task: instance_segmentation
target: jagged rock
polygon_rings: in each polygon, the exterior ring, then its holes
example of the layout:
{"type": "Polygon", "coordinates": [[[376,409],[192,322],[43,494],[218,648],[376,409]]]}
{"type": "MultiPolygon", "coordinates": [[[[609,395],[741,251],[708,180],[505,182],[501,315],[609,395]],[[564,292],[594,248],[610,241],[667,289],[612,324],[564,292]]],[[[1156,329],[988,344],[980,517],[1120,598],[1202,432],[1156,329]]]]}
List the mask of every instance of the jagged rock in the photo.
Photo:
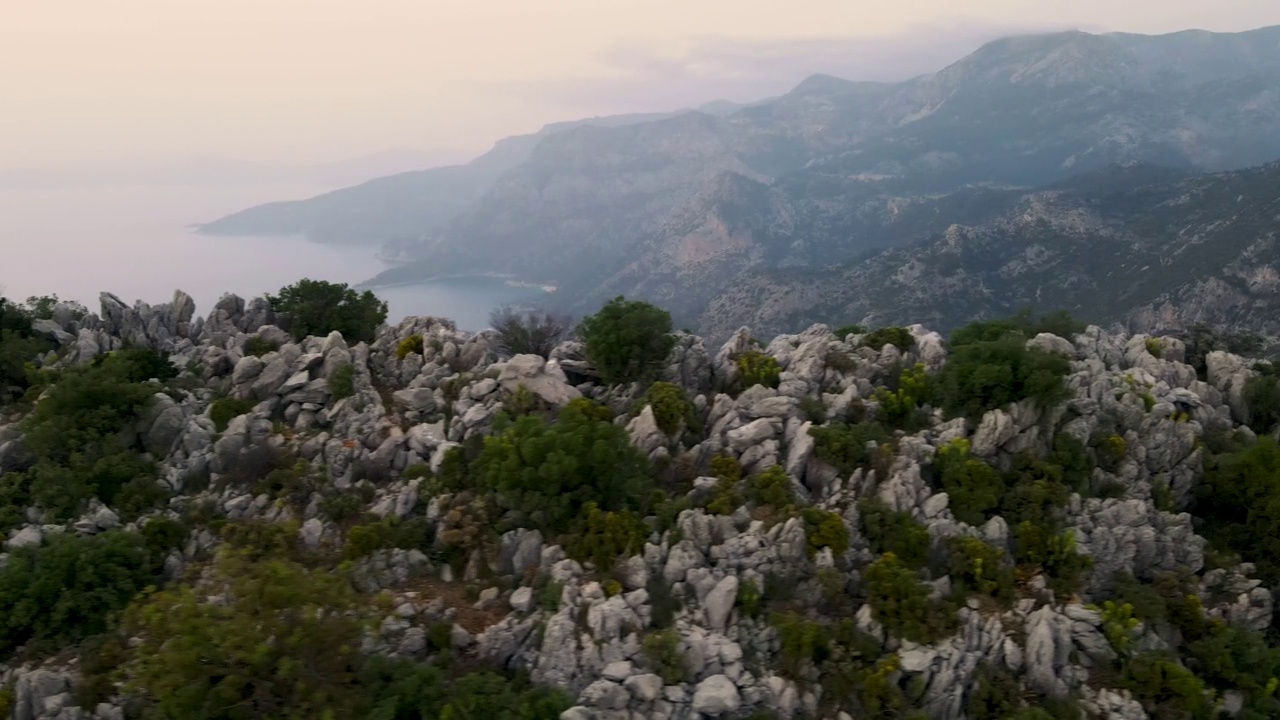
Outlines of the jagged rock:
{"type": "Polygon", "coordinates": [[[33,525],[28,525],[16,531],[5,544],[6,548],[13,549],[40,545],[43,541],[44,536],[40,527],[33,525]]]}
{"type": "Polygon", "coordinates": [[[626,429],[631,438],[633,445],[644,455],[651,457],[658,451],[664,449],[669,441],[665,434],[658,426],[651,406],[646,405],[639,414],[629,422],[626,429]]]}
{"type": "Polygon", "coordinates": [[[574,387],[569,385],[563,372],[559,369],[558,364],[549,363],[538,355],[516,355],[503,365],[498,381],[504,390],[514,393],[522,386],[552,407],[562,407],[572,400],[581,397],[581,393],[574,387]]]}
{"type": "Polygon", "coordinates": [[[707,627],[714,631],[724,632],[729,616],[736,602],[739,585],[738,577],[729,575],[719,581],[707,595],[703,602],[706,619],[707,627]]]}
{"type": "Polygon", "coordinates": [[[699,683],[694,693],[692,708],[694,712],[713,717],[718,716],[736,711],[741,706],[741,697],[737,687],[726,675],[713,675],[699,683]]]}
{"type": "Polygon", "coordinates": [[[502,536],[501,571],[506,574],[520,575],[530,568],[539,564],[543,547],[543,537],[540,531],[520,529],[507,532],[502,536]]]}

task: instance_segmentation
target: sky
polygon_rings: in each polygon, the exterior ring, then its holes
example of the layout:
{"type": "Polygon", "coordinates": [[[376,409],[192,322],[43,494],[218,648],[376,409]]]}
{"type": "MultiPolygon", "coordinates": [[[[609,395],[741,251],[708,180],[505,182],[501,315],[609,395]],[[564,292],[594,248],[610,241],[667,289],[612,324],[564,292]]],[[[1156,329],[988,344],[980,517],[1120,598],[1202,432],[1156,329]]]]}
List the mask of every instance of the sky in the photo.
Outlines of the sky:
{"type": "Polygon", "coordinates": [[[147,163],[204,155],[283,164],[336,160],[403,147],[452,155],[483,151],[502,136],[534,131],[545,123],[618,112],[678,109],[717,99],[748,101],[783,92],[813,71],[854,79],[897,80],[941,68],[992,38],[1011,33],[1067,29],[1160,33],[1192,28],[1231,32],[1280,23],[1280,2],[1266,0],[895,0],[409,0],[1,0],[0,5],[0,170],[100,163],[147,163]]]}

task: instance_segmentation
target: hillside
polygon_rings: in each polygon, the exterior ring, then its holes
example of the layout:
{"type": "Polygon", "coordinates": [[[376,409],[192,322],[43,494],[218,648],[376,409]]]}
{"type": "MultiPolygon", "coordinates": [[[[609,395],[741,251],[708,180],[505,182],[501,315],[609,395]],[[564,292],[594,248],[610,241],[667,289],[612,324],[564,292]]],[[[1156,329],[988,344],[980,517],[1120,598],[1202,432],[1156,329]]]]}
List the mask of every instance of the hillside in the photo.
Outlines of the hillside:
{"type": "Polygon", "coordinates": [[[465,334],[440,318],[411,318],[378,329],[374,343],[349,345],[339,333],[296,339],[279,329],[268,302],[227,295],[203,318],[181,292],[169,304],[128,306],[104,292],[98,314],[65,303],[29,309],[0,303],[4,360],[20,354],[42,367],[22,379],[33,387],[0,410],[0,717],[28,720],[151,718],[480,717],[533,720],[890,718],[1056,720],[1279,716],[1273,594],[1280,583],[1280,556],[1271,540],[1280,500],[1279,379],[1274,366],[1230,353],[1223,338],[1132,335],[1054,318],[974,325],[948,340],[922,326],[836,335],[824,324],[761,342],[742,332],[718,348],[682,332],[656,370],[662,383],[602,384],[591,346],[570,338],[544,357],[503,354],[495,333],[465,334]]]}
{"type": "Polygon", "coordinates": [[[405,177],[288,206],[301,215],[273,225],[268,213],[251,225],[259,232],[306,232],[315,237],[394,241],[391,254],[408,262],[376,278],[373,283],[407,281],[444,273],[499,272],[558,287],[565,306],[581,312],[618,293],[660,299],[692,326],[709,310],[703,301],[735,288],[744,272],[790,268],[803,283],[805,270],[849,262],[879,250],[926,240],[954,225],[978,225],[1010,207],[1028,187],[1043,187],[1114,165],[1137,162],[1211,172],[1254,166],[1280,157],[1280,27],[1233,34],[1190,32],[1159,36],[1070,32],[996,40],[939,72],[902,83],[852,82],[828,76],[812,76],[785,95],[737,108],[571,125],[528,138],[524,153],[477,176],[476,166],[436,171],[474,179],[440,181],[449,191],[405,177]]]}
{"type": "Polygon", "coordinates": [[[1043,190],[993,193],[998,200],[983,207],[987,215],[937,231],[909,246],[891,249],[840,266],[805,272],[762,272],[738,281],[711,304],[699,323],[706,333],[724,335],[744,324],[771,329],[813,321],[866,323],[874,326],[919,320],[946,330],[973,320],[1002,316],[1027,307],[1068,309],[1079,315],[1124,325],[1135,331],[1165,331],[1200,323],[1223,327],[1242,327],[1272,335],[1279,333],[1277,269],[1280,265],[1277,219],[1280,215],[1280,163],[1222,174],[1196,175],[1138,164],[1085,175],[1043,190]]]}

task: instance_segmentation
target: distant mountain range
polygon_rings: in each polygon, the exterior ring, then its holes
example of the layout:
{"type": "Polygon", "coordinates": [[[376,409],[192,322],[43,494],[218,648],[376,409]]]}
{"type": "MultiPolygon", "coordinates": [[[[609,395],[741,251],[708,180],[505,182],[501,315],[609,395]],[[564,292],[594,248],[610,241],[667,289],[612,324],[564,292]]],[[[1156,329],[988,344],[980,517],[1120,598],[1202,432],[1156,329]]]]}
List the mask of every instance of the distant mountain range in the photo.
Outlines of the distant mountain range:
{"type": "Polygon", "coordinates": [[[815,75],[784,95],[744,106],[716,105],[690,112],[601,118],[551,126],[534,135],[509,138],[470,164],[389,176],[303,201],[262,205],[203,226],[206,233],[306,234],[319,241],[377,243],[406,264],[379,275],[373,283],[407,282],[445,274],[502,273],[558,288],[565,307],[584,312],[617,293],[651,299],[671,309],[682,322],[714,336],[745,322],[762,331],[805,320],[886,322],[912,318],[942,327],[1025,304],[1075,307],[1092,317],[1161,325],[1195,318],[1268,325],[1270,253],[1280,181],[1275,166],[1223,174],[1280,158],[1280,26],[1231,35],[1194,31],[1158,36],[1070,32],[999,39],[937,73],[900,83],[865,83],[815,75]]]}

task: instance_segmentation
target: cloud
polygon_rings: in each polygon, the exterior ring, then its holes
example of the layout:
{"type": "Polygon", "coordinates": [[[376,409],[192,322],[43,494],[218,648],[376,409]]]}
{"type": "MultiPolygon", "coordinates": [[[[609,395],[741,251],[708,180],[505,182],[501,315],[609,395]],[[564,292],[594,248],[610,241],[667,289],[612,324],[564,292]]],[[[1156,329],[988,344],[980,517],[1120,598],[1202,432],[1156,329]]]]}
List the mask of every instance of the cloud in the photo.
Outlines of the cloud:
{"type": "Polygon", "coordinates": [[[695,106],[715,100],[747,102],[785,93],[809,75],[821,73],[852,80],[897,82],[942,69],[991,40],[1014,34],[1060,30],[1066,27],[1000,27],[959,22],[918,27],[893,36],[812,38],[780,40],[747,40],[719,37],[691,37],[659,43],[632,41],[617,43],[598,56],[597,74],[592,76],[504,86],[501,91],[527,95],[568,112],[592,114],[666,110],[695,106]]]}

